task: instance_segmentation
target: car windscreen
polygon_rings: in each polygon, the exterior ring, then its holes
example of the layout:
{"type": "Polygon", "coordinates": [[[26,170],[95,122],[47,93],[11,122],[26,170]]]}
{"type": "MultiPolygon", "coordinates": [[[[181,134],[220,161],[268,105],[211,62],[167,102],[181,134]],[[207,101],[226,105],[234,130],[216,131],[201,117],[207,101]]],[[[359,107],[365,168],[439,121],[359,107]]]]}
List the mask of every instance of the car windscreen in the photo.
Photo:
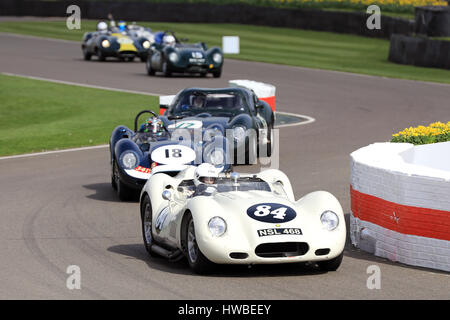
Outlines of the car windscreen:
{"type": "Polygon", "coordinates": [[[200,92],[193,92],[191,93],[182,95],[171,109],[169,114],[176,116],[195,116],[204,113],[208,113],[212,116],[233,117],[242,113],[249,113],[247,102],[244,96],[241,92],[208,93],[200,92]]]}
{"type": "Polygon", "coordinates": [[[247,178],[239,178],[236,182],[229,178],[217,178],[214,184],[208,185],[215,188],[217,193],[236,191],[269,191],[270,193],[271,189],[268,183],[258,178],[251,177],[247,178]]]}

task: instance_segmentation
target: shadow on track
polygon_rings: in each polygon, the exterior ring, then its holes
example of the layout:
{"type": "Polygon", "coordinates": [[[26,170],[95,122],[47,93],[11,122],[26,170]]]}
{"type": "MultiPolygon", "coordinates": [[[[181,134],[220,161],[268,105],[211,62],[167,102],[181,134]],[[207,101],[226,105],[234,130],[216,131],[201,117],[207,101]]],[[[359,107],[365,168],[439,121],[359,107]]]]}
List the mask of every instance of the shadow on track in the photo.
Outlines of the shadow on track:
{"type": "Polygon", "coordinates": [[[129,201],[121,201],[118,196],[116,192],[112,188],[111,183],[97,183],[95,184],[83,185],[84,188],[95,191],[95,193],[93,194],[88,195],[87,198],[101,201],[114,202],[130,202],[134,203],[139,201],[139,193],[136,193],[136,197],[133,199],[129,201]]]}
{"type": "MultiPolygon", "coordinates": [[[[288,264],[262,265],[253,265],[251,268],[246,265],[216,265],[214,270],[210,274],[201,276],[215,277],[217,278],[226,277],[268,277],[291,276],[307,276],[323,274],[327,272],[319,270],[317,266],[313,264],[301,263],[290,263],[288,264]]],[[[125,245],[118,245],[109,247],[108,251],[144,261],[150,269],[156,269],[160,271],[178,274],[198,276],[190,269],[186,259],[176,262],[172,262],[161,257],[154,258],[149,256],[145,250],[143,244],[127,244],[125,245]]]]}

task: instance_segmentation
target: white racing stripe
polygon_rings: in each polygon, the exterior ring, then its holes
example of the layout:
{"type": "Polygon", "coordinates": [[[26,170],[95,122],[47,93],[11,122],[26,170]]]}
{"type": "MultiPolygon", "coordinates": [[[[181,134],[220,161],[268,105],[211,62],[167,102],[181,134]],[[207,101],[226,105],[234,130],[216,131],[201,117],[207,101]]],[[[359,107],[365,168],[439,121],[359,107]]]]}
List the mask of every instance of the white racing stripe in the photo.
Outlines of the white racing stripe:
{"type": "Polygon", "coordinates": [[[63,84],[77,86],[91,88],[104,90],[120,92],[135,94],[147,95],[152,96],[158,96],[162,94],[156,93],[145,92],[132,90],[114,88],[95,85],[92,85],[74,82],[59,80],[41,77],[25,75],[5,72],[1,72],[2,76],[3,75],[18,77],[35,80],[52,82],[53,83],[63,84]]]}

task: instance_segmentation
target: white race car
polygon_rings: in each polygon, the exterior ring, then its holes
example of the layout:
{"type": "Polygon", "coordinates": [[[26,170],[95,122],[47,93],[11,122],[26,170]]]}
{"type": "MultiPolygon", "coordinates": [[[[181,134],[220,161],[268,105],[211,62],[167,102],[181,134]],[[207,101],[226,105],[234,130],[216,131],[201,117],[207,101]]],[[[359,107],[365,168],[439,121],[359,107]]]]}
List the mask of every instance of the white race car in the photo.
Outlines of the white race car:
{"type": "Polygon", "coordinates": [[[206,273],[216,264],[267,264],[303,262],[316,262],[321,270],[336,271],[342,261],[346,235],[346,228],[342,207],[333,195],[324,191],[311,192],[295,202],[290,180],[279,170],[271,169],[263,171],[258,174],[241,174],[234,172],[213,174],[213,180],[204,180],[199,173],[199,169],[209,164],[203,164],[198,167],[188,165],[177,174],[156,173],[151,176],[142,190],[140,200],[140,208],[142,223],[142,230],[145,248],[151,256],[160,255],[173,260],[181,259],[186,256],[190,266],[196,273],[206,273]]]}

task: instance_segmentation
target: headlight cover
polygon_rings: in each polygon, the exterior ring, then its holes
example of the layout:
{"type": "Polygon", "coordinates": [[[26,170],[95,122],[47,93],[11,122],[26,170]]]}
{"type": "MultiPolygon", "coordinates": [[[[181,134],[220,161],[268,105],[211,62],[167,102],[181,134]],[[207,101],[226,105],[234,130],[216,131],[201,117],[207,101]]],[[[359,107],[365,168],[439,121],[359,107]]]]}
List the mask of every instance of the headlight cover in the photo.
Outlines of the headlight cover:
{"type": "Polygon", "coordinates": [[[168,56],[169,60],[173,63],[176,63],[178,61],[179,57],[177,53],[175,52],[171,52],[168,56]]]}
{"type": "Polygon", "coordinates": [[[146,41],[143,41],[142,46],[144,49],[149,49],[150,47],[150,42],[148,40],[144,40],[146,41]]]}
{"type": "Polygon", "coordinates": [[[236,141],[240,142],[241,141],[245,138],[246,132],[246,128],[243,126],[236,126],[234,127],[233,128],[233,136],[235,140],[236,141]]]}
{"type": "Polygon", "coordinates": [[[219,53],[214,53],[212,57],[213,61],[217,64],[220,64],[222,62],[223,58],[221,54],[219,53]]]}
{"type": "Polygon", "coordinates": [[[107,48],[111,45],[110,44],[109,40],[105,39],[101,42],[102,47],[107,48]]]}
{"type": "Polygon", "coordinates": [[[121,155],[121,160],[122,166],[126,169],[135,169],[138,163],[136,154],[133,152],[127,152],[121,155]]]}
{"type": "Polygon", "coordinates": [[[208,223],[208,227],[210,231],[213,236],[218,237],[222,236],[226,231],[227,229],[227,225],[225,221],[225,220],[220,217],[216,216],[216,217],[211,218],[208,223]]]}
{"type": "Polygon", "coordinates": [[[329,231],[335,230],[339,223],[339,219],[336,213],[332,211],[328,210],[323,212],[320,218],[320,220],[325,229],[329,231]]]}

